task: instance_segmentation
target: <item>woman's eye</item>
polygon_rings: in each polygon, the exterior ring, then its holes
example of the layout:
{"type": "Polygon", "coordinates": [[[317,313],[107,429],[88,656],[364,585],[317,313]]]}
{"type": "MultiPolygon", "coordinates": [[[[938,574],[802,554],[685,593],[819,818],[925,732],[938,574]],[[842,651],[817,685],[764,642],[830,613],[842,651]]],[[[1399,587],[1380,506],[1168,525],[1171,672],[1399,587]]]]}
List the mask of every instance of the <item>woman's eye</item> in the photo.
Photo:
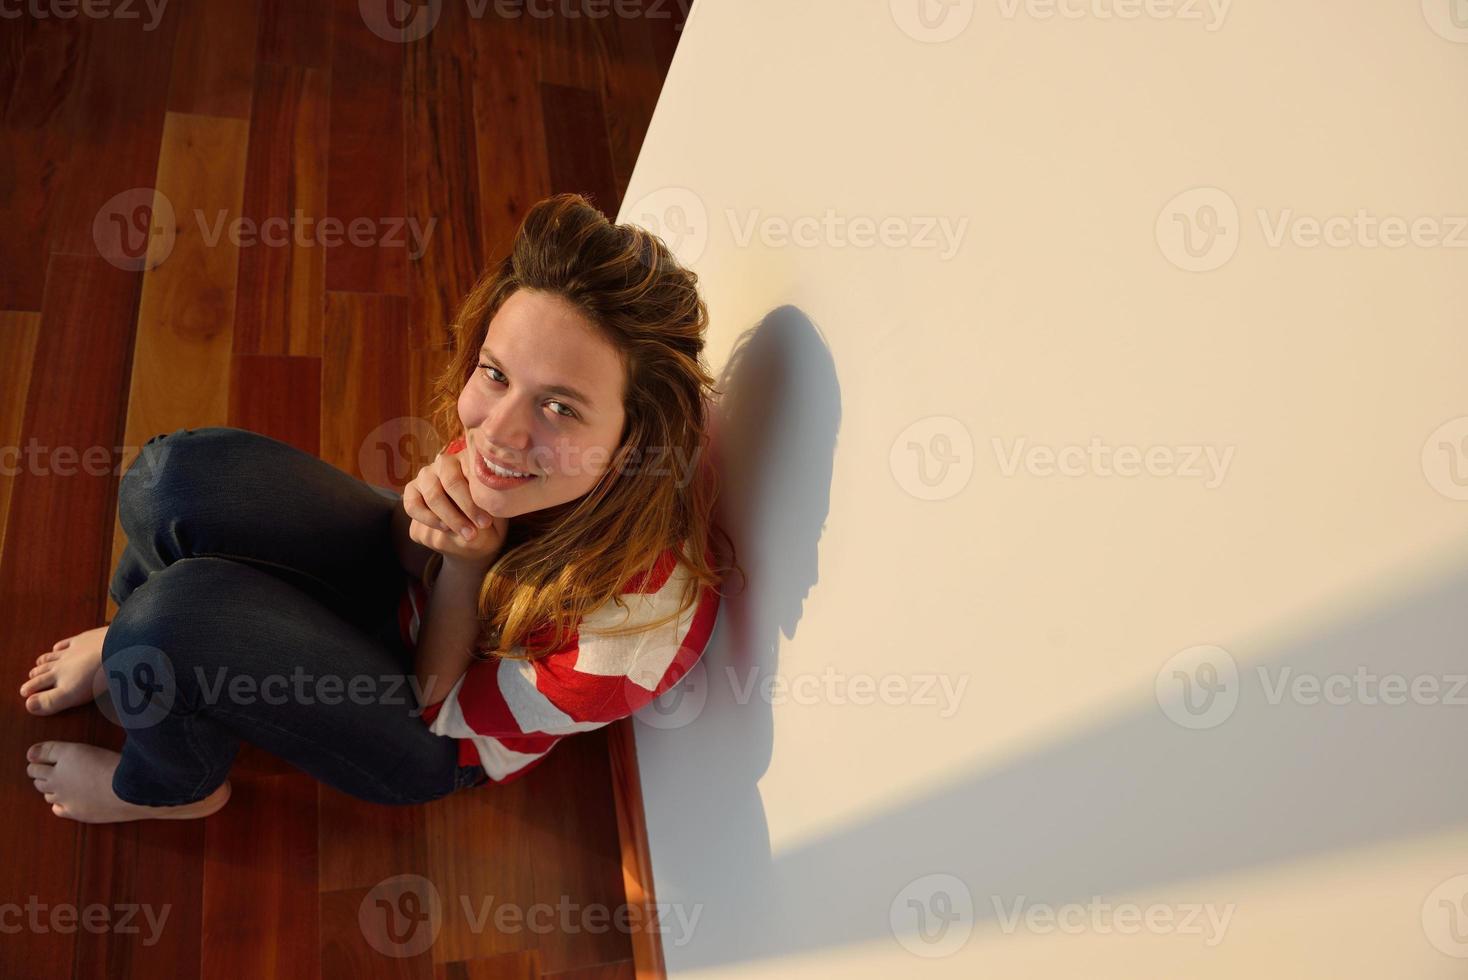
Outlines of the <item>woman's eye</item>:
{"type": "MultiPolygon", "coordinates": [[[[577,413],[566,404],[558,401],[553,401],[548,403],[559,407],[553,411],[559,417],[573,419],[578,417],[577,413]],[[565,409],[564,413],[559,409],[565,409]]],[[[499,370],[492,365],[486,364],[478,365],[486,372],[486,376],[490,380],[501,384],[506,383],[495,377],[494,374],[500,374],[499,370]]]]}

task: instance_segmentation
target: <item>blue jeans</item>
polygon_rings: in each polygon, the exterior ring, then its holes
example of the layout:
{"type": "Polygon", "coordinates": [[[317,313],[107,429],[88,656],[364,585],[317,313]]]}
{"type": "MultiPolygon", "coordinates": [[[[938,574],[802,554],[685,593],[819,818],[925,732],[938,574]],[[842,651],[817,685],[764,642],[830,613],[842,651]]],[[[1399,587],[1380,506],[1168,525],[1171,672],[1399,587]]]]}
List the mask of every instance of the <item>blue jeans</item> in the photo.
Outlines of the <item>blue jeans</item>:
{"type": "Polygon", "coordinates": [[[458,740],[431,733],[423,719],[411,654],[399,636],[396,607],[407,581],[391,539],[391,518],[399,499],[283,442],[235,427],[183,429],[150,439],[119,483],[119,517],[128,541],[108,589],[118,608],[101,653],[111,701],[99,703],[128,733],[112,785],[121,800],[147,805],[178,805],[202,799],[225,781],[242,739],[258,746],[352,797],[385,804],[425,802],[487,780],[481,766],[458,766],[458,740]]]}

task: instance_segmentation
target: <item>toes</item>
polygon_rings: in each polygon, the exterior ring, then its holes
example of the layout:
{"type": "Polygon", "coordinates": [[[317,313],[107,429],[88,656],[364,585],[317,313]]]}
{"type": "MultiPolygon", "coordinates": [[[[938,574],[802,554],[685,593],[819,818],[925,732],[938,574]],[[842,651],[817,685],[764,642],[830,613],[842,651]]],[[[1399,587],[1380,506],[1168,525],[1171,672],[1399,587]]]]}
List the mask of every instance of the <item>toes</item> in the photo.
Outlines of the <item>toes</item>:
{"type": "Polygon", "coordinates": [[[55,687],[57,679],[54,672],[48,670],[42,673],[33,676],[20,687],[19,691],[22,696],[26,697],[55,687]]]}
{"type": "Polygon", "coordinates": [[[37,663],[39,664],[31,669],[28,674],[29,677],[34,677],[38,674],[44,671],[48,671],[52,669],[47,663],[37,663]]]}
{"type": "Polygon", "coordinates": [[[33,715],[43,716],[53,714],[60,710],[59,692],[53,689],[49,689],[32,694],[25,701],[26,710],[33,715]]]}
{"type": "Polygon", "coordinates": [[[27,765],[27,775],[37,782],[47,782],[54,771],[54,766],[48,763],[33,762],[27,765]]]}
{"type": "Polygon", "coordinates": [[[61,658],[62,653],[58,651],[45,653],[38,657],[36,662],[38,666],[54,662],[61,658]]]}
{"type": "Polygon", "coordinates": [[[70,645],[73,639],[69,637],[59,641],[53,646],[52,651],[59,651],[64,649],[70,645]]]}
{"type": "Polygon", "coordinates": [[[55,803],[58,794],[51,792],[45,792],[43,795],[46,802],[49,803],[55,803]]]}
{"type": "Polygon", "coordinates": [[[31,744],[27,752],[27,761],[54,764],[59,757],[59,747],[61,743],[49,741],[31,744]]]}
{"type": "Polygon", "coordinates": [[[67,813],[63,805],[55,802],[51,807],[52,812],[57,816],[62,817],[67,816],[67,813]]]}

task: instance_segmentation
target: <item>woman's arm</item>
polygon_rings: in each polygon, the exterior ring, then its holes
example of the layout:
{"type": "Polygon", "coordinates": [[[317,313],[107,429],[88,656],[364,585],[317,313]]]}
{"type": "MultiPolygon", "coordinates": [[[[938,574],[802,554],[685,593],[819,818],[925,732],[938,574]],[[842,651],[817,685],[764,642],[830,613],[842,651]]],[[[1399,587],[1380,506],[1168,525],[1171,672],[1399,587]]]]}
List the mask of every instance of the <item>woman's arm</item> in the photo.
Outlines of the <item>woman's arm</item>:
{"type": "Polygon", "coordinates": [[[424,709],[444,700],[455,683],[470,666],[479,631],[477,603],[480,588],[488,569],[481,561],[444,555],[429,597],[427,611],[420,626],[415,658],[415,670],[424,709]]]}

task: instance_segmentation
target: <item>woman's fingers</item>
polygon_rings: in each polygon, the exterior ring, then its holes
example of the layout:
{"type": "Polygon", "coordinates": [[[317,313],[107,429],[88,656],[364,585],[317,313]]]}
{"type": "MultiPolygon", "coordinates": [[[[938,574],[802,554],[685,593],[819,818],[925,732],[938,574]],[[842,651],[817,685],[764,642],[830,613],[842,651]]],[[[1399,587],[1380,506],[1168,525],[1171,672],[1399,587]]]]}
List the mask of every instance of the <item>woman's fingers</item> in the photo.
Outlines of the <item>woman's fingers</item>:
{"type": "Polygon", "coordinates": [[[422,493],[414,482],[407,485],[404,490],[403,497],[403,503],[406,513],[412,518],[415,523],[446,532],[446,527],[433,511],[429,507],[422,493]]]}
{"type": "MultiPolygon", "coordinates": [[[[439,475],[437,464],[446,458],[441,455],[436,463],[423,468],[415,482],[418,495],[436,523],[429,524],[450,533],[457,534],[467,540],[473,537],[473,525],[458,503],[444,486],[439,475]]],[[[459,464],[450,457],[449,461],[454,467],[459,464]]]]}
{"type": "MultiPolygon", "coordinates": [[[[473,501],[469,484],[464,472],[464,453],[452,454],[442,454],[434,462],[441,486],[458,507],[460,513],[464,516],[465,523],[472,530],[472,524],[482,528],[490,523],[490,518],[473,501]]],[[[455,530],[462,532],[463,526],[456,526],[455,530]]],[[[472,534],[463,536],[469,538],[472,534]]]]}

